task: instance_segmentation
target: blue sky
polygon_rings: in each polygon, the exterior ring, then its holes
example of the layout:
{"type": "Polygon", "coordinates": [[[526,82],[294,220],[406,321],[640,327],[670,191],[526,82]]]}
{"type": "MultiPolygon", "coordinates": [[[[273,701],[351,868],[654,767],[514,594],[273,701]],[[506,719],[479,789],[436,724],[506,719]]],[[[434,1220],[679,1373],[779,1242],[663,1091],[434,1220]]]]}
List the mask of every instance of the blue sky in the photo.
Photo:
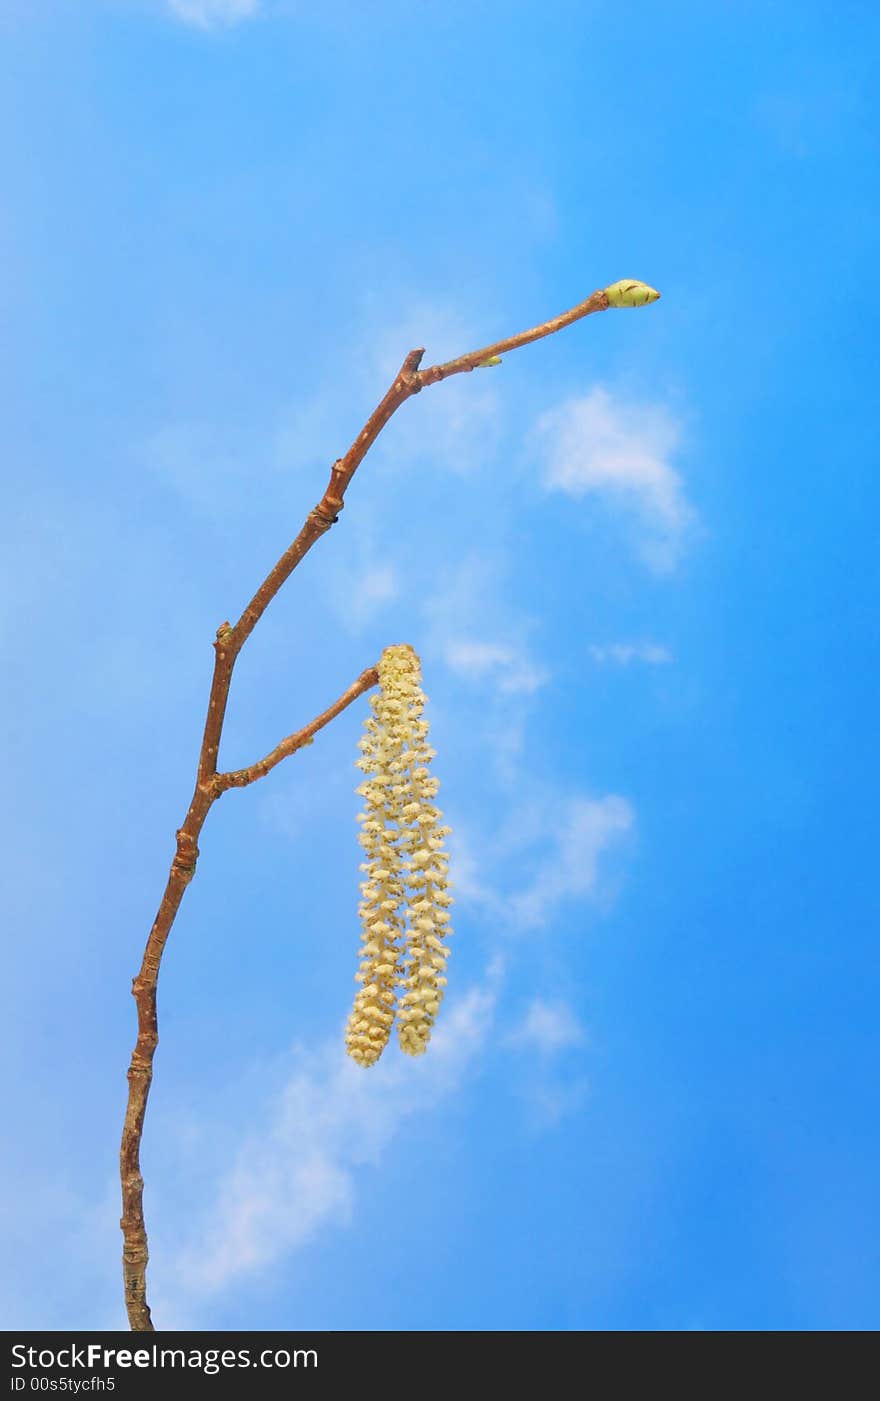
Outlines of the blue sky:
{"type": "Polygon", "coordinates": [[[314,3],[310,0],[5,0],[0,9],[2,549],[5,909],[5,1327],[122,1327],[116,1161],[135,1011],[129,992],[191,790],[217,625],[236,615],[295,532],[408,349],[425,344],[429,364],[538,322],[625,275],[662,289],[656,306],[596,316],[487,370],[434,387],[404,407],[356,476],[341,523],[316,548],[258,627],[235,672],[221,763],[246,765],[323,708],[392,642],[421,652],[457,891],[449,992],[428,1056],[411,1062],[393,1047],[366,1073],[341,1052],[357,951],[356,745],[366,706],[353,707],[304,752],[214,810],[161,974],[159,1048],[143,1153],[155,1321],[166,1328],[836,1329],[880,1324],[877,1189],[877,487],[875,443],[877,12],[872,4],[314,3]]]}

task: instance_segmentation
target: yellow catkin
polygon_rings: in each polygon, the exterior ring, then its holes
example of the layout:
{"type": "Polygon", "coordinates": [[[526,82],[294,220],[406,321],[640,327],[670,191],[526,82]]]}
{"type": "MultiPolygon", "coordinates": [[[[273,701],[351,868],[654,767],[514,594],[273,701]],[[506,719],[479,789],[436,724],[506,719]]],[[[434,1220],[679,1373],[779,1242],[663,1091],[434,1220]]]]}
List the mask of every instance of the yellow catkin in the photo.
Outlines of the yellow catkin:
{"type": "Polygon", "coordinates": [[[386,648],[379,664],[379,691],[372,698],[358,765],[368,777],[357,791],[364,801],[360,839],[366,853],[359,911],[362,925],[360,970],[357,977],[361,984],[346,1032],[346,1049],[363,1066],[373,1065],[386,1045],[395,1013],[395,987],[400,989],[397,1017],[400,1047],[410,1055],[424,1053],[444,992],[451,899],[444,839],[451,829],[441,826],[442,814],[433,802],[440,784],[428,771],[435,752],[429,748],[419,660],[411,646],[386,648]]]}

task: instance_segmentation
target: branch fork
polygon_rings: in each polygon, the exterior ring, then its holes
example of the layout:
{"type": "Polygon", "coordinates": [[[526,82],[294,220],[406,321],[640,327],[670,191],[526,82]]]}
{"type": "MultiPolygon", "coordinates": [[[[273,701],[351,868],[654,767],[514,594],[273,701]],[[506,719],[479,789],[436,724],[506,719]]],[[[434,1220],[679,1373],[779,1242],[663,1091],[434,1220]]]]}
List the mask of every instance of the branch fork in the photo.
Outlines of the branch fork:
{"type": "Polygon", "coordinates": [[[132,1331],[154,1331],[146,1295],[147,1239],[143,1211],[143,1180],[140,1170],[140,1146],[158,1036],[156,990],[163,951],[187,886],[194,874],[199,854],[198,839],[211,806],[227,790],[249,786],[314,739],[317,733],[379,681],[376,665],[367,668],[335,702],[303,728],[283,738],[268,754],[242,770],[218,772],[217,762],[233,669],[241,650],[266,608],[314,544],[339,518],[348,486],[367,452],[397,409],[427,386],[497,361],[496,357],[558,331],[592,313],[635,302],[611,301],[603,289],[554,319],[444,363],[421,370],[424,349],[410,350],[386,393],[345,455],[333,463],[325,494],[309,514],[295,539],[269,572],[234,626],[225,620],[216,632],[214,666],[194,792],[184,821],[176,834],[176,849],[160,905],[148,937],[140,970],[131,985],[137,1008],[138,1033],[128,1072],[129,1089],[120,1152],[120,1172],[122,1192],[123,1270],[126,1306],[132,1331]]]}

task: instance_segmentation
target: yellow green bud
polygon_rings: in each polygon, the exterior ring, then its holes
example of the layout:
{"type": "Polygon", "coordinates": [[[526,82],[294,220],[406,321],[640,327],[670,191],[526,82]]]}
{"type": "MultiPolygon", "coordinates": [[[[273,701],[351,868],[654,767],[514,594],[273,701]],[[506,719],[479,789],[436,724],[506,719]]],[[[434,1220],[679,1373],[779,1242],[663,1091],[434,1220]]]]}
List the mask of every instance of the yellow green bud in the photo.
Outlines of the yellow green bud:
{"type": "Polygon", "coordinates": [[[659,299],[661,293],[642,282],[630,279],[625,279],[614,283],[604,289],[610,307],[615,308],[638,307],[649,304],[659,299]]]}

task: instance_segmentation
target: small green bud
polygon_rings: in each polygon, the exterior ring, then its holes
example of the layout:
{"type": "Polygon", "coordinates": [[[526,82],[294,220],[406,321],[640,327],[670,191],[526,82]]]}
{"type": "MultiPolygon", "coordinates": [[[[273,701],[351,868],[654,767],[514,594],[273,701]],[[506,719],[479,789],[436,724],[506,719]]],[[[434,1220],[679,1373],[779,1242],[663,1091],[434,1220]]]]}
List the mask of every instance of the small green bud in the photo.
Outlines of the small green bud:
{"type": "Polygon", "coordinates": [[[625,279],[614,283],[604,289],[610,307],[615,308],[638,307],[651,303],[660,298],[660,293],[643,282],[630,279],[625,279]]]}
{"type": "Polygon", "coordinates": [[[477,364],[476,368],[494,367],[502,363],[501,357],[496,355],[488,358],[484,361],[477,364]]]}

